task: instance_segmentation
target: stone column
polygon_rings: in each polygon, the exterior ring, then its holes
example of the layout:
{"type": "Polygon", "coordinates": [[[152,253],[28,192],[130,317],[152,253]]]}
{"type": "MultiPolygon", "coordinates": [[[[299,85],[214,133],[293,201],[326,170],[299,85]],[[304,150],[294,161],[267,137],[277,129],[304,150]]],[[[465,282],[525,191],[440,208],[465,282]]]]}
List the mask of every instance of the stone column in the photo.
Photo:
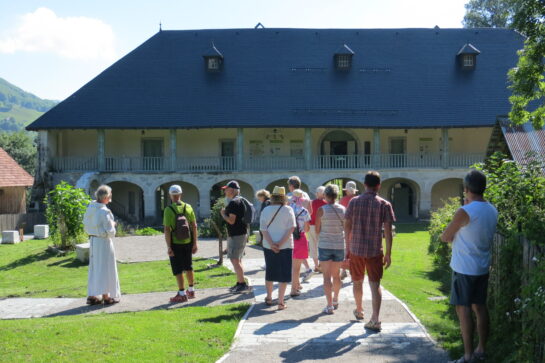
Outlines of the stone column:
{"type": "Polygon", "coordinates": [[[144,204],[144,224],[153,224],[157,223],[157,210],[156,195],[156,191],[150,188],[146,188],[143,192],[144,204]]]}
{"type": "Polygon", "coordinates": [[[175,129],[170,129],[170,167],[171,171],[175,172],[177,169],[177,130],[175,129]]]}
{"type": "Polygon", "coordinates": [[[380,137],[380,129],[375,128],[374,130],[373,128],[373,167],[377,170],[380,166],[380,156],[381,152],[380,137]]]}
{"type": "Polygon", "coordinates": [[[305,167],[307,170],[311,170],[312,168],[313,155],[312,150],[312,129],[310,128],[305,128],[304,131],[304,151],[305,163],[305,167]]]}
{"type": "Polygon", "coordinates": [[[243,128],[238,128],[237,131],[237,136],[236,145],[237,151],[236,155],[237,159],[237,170],[241,171],[243,170],[244,152],[244,133],[243,128]]]}
{"type": "Polygon", "coordinates": [[[426,184],[426,185],[421,186],[420,204],[419,208],[418,215],[417,217],[421,219],[426,219],[430,217],[431,205],[432,203],[431,198],[432,200],[431,191],[431,185],[426,184]]]}
{"type": "Polygon", "coordinates": [[[206,185],[199,189],[199,217],[202,218],[206,218],[210,217],[211,212],[210,209],[210,192],[211,186],[206,185]]]}
{"type": "Polygon", "coordinates": [[[442,167],[444,168],[448,168],[449,166],[449,137],[448,130],[447,128],[443,128],[441,129],[442,133],[442,167]]]}
{"type": "Polygon", "coordinates": [[[98,129],[97,132],[97,150],[98,166],[98,170],[100,171],[104,171],[105,167],[105,130],[103,129],[98,129]]]}

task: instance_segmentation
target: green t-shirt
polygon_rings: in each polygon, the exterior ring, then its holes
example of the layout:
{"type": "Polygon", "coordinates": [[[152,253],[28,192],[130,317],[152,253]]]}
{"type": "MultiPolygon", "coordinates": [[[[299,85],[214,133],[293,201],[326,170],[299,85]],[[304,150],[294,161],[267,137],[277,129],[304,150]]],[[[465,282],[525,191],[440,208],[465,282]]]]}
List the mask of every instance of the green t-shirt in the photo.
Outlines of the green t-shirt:
{"type": "MultiPolygon", "coordinates": [[[[191,225],[196,222],[195,214],[191,206],[187,203],[182,202],[179,204],[171,204],[176,210],[178,214],[182,214],[185,205],[185,216],[187,220],[191,231],[191,225]]],[[[170,206],[167,206],[164,211],[163,222],[164,226],[169,226],[173,231],[175,228],[176,216],[170,206]]],[[[192,242],[191,236],[184,240],[178,240],[173,232],[172,235],[172,243],[177,244],[187,244],[192,242]]]]}

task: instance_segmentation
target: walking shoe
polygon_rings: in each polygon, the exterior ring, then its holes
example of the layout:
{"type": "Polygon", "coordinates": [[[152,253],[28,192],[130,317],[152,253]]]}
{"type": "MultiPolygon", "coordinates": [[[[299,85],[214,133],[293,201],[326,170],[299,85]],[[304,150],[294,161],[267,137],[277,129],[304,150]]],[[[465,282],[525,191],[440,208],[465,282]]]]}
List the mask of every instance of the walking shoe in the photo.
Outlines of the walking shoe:
{"type": "Polygon", "coordinates": [[[334,314],[334,307],[332,306],[327,306],[323,309],[323,313],[329,315],[334,314]]]}
{"type": "Polygon", "coordinates": [[[234,292],[235,290],[239,285],[238,283],[233,286],[228,288],[229,292],[234,292]]]}
{"type": "Polygon", "coordinates": [[[187,291],[186,294],[187,298],[190,299],[194,299],[195,297],[195,291],[187,291]]]}
{"type": "Polygon", "coordinates": [[[244,293],[250,291],[250,287],[245,283],[244,284],[238,285],[232,292],[232,293],[237,294],[244,293]]]}
{"type": "Polygon", "coordinates": [[[175,294],[177,295],[171,298],[170,297],[170,302],[173,303],[181,303],[186,302],[188,301],[188,297],[185,295],[181,296],[183,295],[175,294]]]}
{"type": "Polygon", "coordinates": [[[381,322],[376,322],[371,320],[363,326],[365,327],[363,328],[368,329],[373,331],[380,332],[381,330],[381,322]]]}
{"type": "Polygon", "coordinates": [[[302,274],[302,282],[308,282],[314,273],[312,269],[308,269],[305,273],[302,274]]]}

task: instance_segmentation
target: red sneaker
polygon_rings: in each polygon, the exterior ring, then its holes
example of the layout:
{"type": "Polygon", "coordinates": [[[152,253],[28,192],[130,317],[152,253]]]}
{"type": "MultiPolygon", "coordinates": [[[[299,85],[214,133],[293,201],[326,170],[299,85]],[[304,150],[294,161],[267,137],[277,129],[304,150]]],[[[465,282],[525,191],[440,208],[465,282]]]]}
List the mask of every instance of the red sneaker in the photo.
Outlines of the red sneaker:
{"type": "Polygon", "coordinates": [[[187,291],[186,294],[187,298],[190,299],[194,299],[195,297],[195,291],[187,291]]]}
{"type": "Polygon", "coordinates": [[[171,298],[170,297],[170,302],[173,303],[181,303],[186,302],[188,301],[188,297],[186,295],[182,296],[183,295],[175,294],[177,295],[171,298]]]}

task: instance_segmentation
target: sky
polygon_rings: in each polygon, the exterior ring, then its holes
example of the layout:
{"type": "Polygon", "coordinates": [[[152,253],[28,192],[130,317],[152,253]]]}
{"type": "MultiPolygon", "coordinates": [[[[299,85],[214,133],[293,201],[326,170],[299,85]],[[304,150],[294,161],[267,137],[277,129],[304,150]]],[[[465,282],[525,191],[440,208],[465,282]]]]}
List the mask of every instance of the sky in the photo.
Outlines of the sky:
{"type": "Polygon", "coordinates": [[[64,0],[0,0],[0,77],[27,91],[47,99],[62,100],[76,91],[112,64],[156,33],[161,22],[164,30],[206,29],[215,28],[252,28],[259,22],[268,28],[430,28],[437,26],[443,28],[460,28],[465,11],[464,4],[470,0],[230,0],[100,0],[86,1],[64,0]]]}

